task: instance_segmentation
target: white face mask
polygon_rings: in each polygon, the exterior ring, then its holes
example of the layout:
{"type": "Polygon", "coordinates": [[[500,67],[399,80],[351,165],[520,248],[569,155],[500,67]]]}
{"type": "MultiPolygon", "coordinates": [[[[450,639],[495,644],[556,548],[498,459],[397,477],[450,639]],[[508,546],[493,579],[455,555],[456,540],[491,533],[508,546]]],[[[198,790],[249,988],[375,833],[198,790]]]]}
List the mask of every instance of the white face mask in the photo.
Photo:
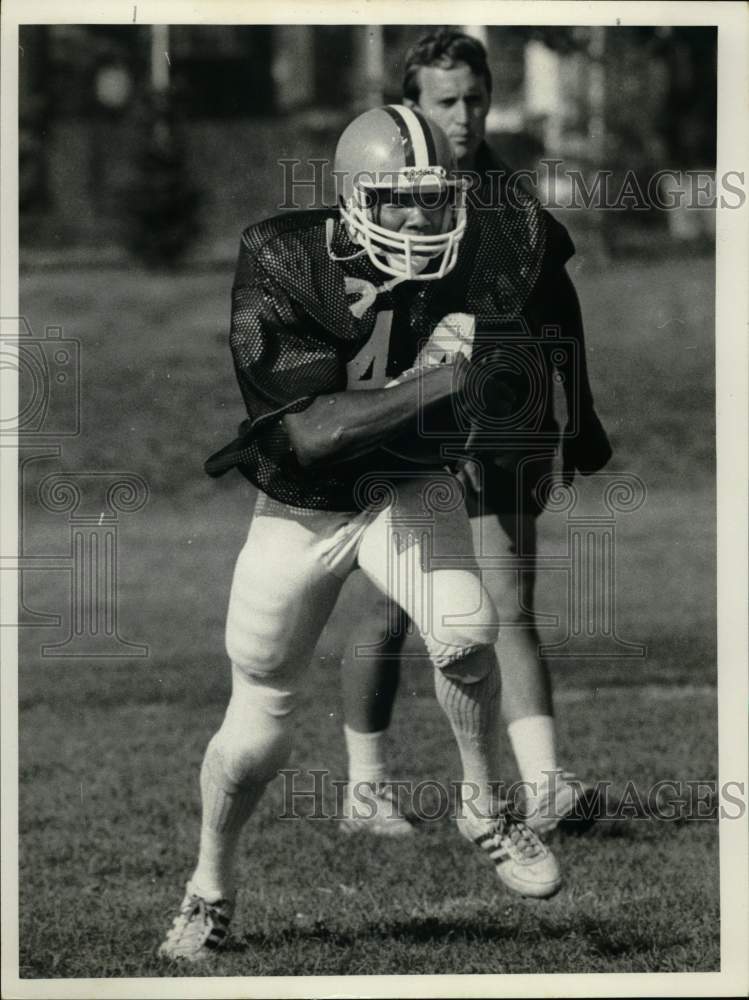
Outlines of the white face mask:
{"type": "Polygon", "coordinates": [[[451,228],[440,234],[425,235],[400,232],[388,229],[375,222],[368,204],[367,190],[360,186],[355,186],[353,194],[349,200],[340,204],[340,211],[350,238],[362,248],[374,266],[387,275],[405,280],[439,280],[453,269],[457,261],[458,249],[466,227],[465,182],[448,180],[444,182],[456,188],[456,203],[451,228]],[[434,269],[426,267],[433,259],[436,263],[434,269]]]}
{"type": "MultiPolygon", "coordinates": [[[[396,254],[386,254],[385,259],[389,266],[395,271],[401,271],[405,273],[406,269],[405,256],[396,254]]],[[[433,258],[424,256],[413,255],[411,259],[411,271],[416,274],[420,274],[428,265],[433,258]]]]}

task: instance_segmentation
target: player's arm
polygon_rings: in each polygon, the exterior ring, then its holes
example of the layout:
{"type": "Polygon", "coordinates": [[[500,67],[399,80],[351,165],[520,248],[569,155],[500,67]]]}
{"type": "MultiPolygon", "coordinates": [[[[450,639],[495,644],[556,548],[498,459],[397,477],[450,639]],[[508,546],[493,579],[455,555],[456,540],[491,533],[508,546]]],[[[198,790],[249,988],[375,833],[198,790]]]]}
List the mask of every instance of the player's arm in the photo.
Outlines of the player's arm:
{"type": "Polygon", "coordinates": [[[415,376],[386,389],[347,391],[317,396],[305,411],[284,415],[284,424],[298,461],[304,467],[333,464],[353,459],[375,449],[410,426],[417,413],[431,408],[446,400],[461,387],[468,362],[460,353],[454,363],[424,369],[415,376]]]}
{"type": "Polygon", "coordinates": [[[430,409],[445,401],[462,385],[465,358],[460,357],[455,363],[421,371],[386,389],[346,391],[346,359],[339,345],[312,322],[303,307],[298,306],[279,283],[268,276],[254,255],[242,252],[232,298],[231,348],[236,372],[250,418],[238,440],[229,447],[228,459],[221,452],[217,458],[219,471],[240,452],[245,440],[282,426],[299,464],[308,468],[350,460],[375,449],[408,426],[422,409],[430,409]]]}
{"type": "MultiPolygon", "coordinates": [[[[573,401],[570,395],[574,390],[577,394],[577,404],[581,412],[590,412],[593,408],[593,396],[588,373],[583,322],[579,298],[572,282],[565,268],[561,268],[556,277],[553,287],[550,291],[549,298],[554,304],[554,308],[564,337],[574,339],[579,347],[574,355],[566,355],[569,364],[577,364],[577,371],[574,378],[564,378],[563,383],[569,409],[573,401]]],[[[570,374],[561,365],[562,375],[570,374]]]]}
{"type": "Polygon", "coordinates": [[[563,337],[573,339],[577,345],[577,351],[565,353],[566,362],[560,365],[569,418],[563,442],[563,461],[565,478],[570,479],[576,468],[584,475],[598,471],[609,462],[612,452],[607,435],[595,410],[588,370],[582,313],[576,290],[565,268],[560,268],[550,287],[545,288],[545,301],[553,305],[553,314],[542,321],[560,325],[563,337]],[[576,371],[571,370],[572,365],[576,365],[576,371]],[[571,420],[574,413],[576,420],[571,420]]]}

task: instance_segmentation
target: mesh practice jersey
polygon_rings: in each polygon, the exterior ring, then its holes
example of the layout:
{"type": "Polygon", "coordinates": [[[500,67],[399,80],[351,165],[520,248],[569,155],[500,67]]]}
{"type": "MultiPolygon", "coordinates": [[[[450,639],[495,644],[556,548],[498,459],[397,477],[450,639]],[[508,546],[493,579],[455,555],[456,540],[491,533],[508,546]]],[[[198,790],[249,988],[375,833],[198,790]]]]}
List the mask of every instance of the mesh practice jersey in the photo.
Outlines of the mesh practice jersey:
{"type": "Polygon", "coordinates": [[[487,211],[468,209],[468,222],[454,271],[439,281],[405,282],[377,295],[376,291],[387,279],[363,254],[345,262],[331,260],[326,243],[326,227],[333,225],[332,250],[338,258],[357,254],[359,248],[350,241],[336,211],[296,212],[268,219],[244,231],[232,294],[231,346],[237,377],[248,414],[237,439],[209,459],[205,469],[214,477],[234,467],[270,497],[296,507],[345,511],[357,509],[355,483],[371,469],[384,476],[409,469],[409,461],[381,448],[355,460],[322,469],[303,468],[298,464],[283,423],[284,414],[303,411],[316,396],[357,388],[376,388],[410,368],[435,327],[448,313],[466,313],[500,323],[519,318],[544,276],[559,271],[574,249],[565,230],[530,197],[522,204],[487,211]]]}

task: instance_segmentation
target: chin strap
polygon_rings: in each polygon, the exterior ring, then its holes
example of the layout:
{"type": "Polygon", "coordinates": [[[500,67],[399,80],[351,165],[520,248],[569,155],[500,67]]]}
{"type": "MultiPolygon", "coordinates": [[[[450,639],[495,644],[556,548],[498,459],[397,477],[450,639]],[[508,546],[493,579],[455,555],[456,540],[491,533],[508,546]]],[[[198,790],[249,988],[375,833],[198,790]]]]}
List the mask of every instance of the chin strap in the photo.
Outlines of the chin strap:
{"type": "Polygon", "coordinates": [[[366,253],[366,250],[363,248],[353,254],[345,256],[337,255],[332,248],[332,243],[334,235],[334,231],[336,223],[333,218],[326,219],[326,246],[328,254],[331,260],[338,262],[343,262],[355,259],[366,253]]]}
{"type": "Polygon", "coordinates": [[[372,305],[379,294],[388,291],[407,279],[404,277],[395,277],[376,287],[372,282],[357,277],[346,275],[344,279],[345,290],[347,295],[359,295],[357,299],[349,302],[349,307],[352,314],[356,319],[360,319],[363,315],[372,305]]]}
{"type": "MultiPolygon", "coordinates": [[[[359,293],[359,299],[350,304],[351,311],[355,318],[360,318],[368,308],[372,305],[379,294],[389,291],[409,278],[405,274],[393,277],[379,285],[375,285],[367,280],[346,275],[345,280],[346,293],[359,293]]],[[[367,253],[364,248],[350,255],[344,256],[335,254],[332,248],[332,243],[335,225],[335,221],[330,217],[326,222],[326,243],[328,254],[331,260],[338,262],[346,262],[357,258],[367,253]]]]}

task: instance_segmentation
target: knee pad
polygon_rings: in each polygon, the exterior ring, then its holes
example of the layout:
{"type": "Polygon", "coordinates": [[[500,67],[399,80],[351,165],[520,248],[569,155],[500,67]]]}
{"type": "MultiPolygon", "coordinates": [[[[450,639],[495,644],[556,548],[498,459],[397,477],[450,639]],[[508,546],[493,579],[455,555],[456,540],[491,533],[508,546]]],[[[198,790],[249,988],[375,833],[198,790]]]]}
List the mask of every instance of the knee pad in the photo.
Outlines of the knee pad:
{"type": "Polygon", "coordinates": [[[470,648],[466,648],[461,656],[442,657],[438,660],[433,654],[432,659],[438,672],[451,680],[459,681],[465,684],[472,684],[485,679],[490,674],[496,670],[497,664],[496,656],[493,646],[481,645],[470,648]]]}
{"type": "Polygon", "coordinates": [[[279,719],[291,715],[297,706],[298,696],[298,677],[301,672],[289,669],[279,669],[275,672],[255,672],[256,663],[244,661],[245,662],[232,662],[233,685],[232,696],[227,713],[235,713],[245,718],[268,716],[279,719]]]}
{"type": "Polygon", "coordinates": [[[260,681],[277,677],[283,674],[287,666],[281,633],[267,628],[259,628],[257,621],[251,624],[239,622],[231,615],[227,622],[225,638],[226,651],[234,667],[238,669],[249,679],[255,677],[260,681]]]}
{"type": "Polygon", "coordinates": [[[211,744],[212,767],[224,774],[225,781],[241,787],[246,784],[270,781],[288,760],[293,744],[293,712],[296,690],[271,687],[267,682],[259,683],[235,665],[233,676],[233,692],[222,724],[211,744]]]}
{"type": "MultiPolygon", "coordinates": [[[[464,690],[469,690],[475,685],[491,692],[498,693],[500,676],[497,658],[493,648],[484,646],[469,652],[461,659],[453,661],[442,667],[434,667],[436,691],[452,689],[456,683],[464,690]]],[[[446,704],[438,698],[444,709],[446,704]]]]}
{"type": "Polygon", "coordinates": [[[469,577],[470,584],[449,592],[441,591],[436,588],[433,594],[431,622],[428,631],[421,632],[433,663],[443,671],[448,668],[460,679],[467,680],[472,676],[475,681],[486,675],[494,661],[493,648],[499,637],[499,622],[495,606],[476,578],[469,577]],[[478,656],[484,650],[492,655],[478,656]]]}

